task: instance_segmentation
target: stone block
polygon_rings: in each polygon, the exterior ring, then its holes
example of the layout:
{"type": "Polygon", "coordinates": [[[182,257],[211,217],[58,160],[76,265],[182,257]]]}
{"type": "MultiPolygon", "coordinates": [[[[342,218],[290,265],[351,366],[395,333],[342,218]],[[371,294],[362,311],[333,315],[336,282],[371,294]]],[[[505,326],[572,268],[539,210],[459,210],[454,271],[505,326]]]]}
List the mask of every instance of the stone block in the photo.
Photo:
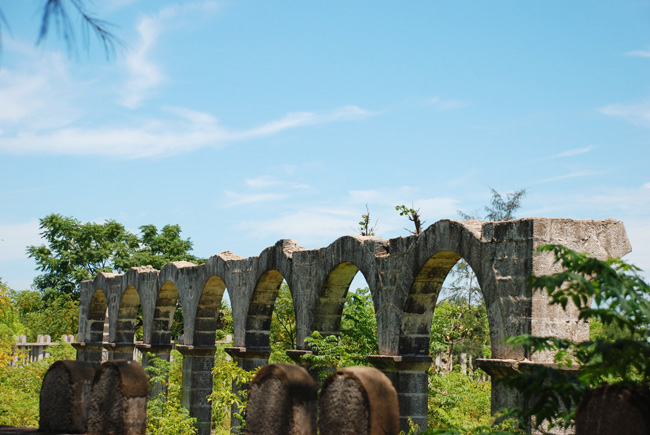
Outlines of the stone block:
{"type": "Polygon", "coordinates": [[[580,404],[576,413],[576,435],[616,435],[620,434],[633,435],[646,435],[650,433],[650,391],[647,387],[620,385],[608,385],[590,392],[580,404]]]}
{"type": "Polygon", "coordinates": [[[399,416],[398,395],[390,380],[380,370],[370,367],[350,367],[337,370],[325,380],[321,391],[319,429],[321,435],[336,435],[346,433],[364,435],[397,435],[399,431],[399,416]]]}
{"type": "Polygon", "coordinates": [[[262,435],[316,435],[316,414],[317,396],[315,384],[306,370],[300,366],[288,364],[271,364],[261,368],[251,382],[246,418],[246,424],[247,432],[262,435]]]}
{"type": "Polygon", "coordinates": [[[103,363],[96,372],[91,392],[88,413],[88,435],[110,435],[114,434],[127,435],[144,435],[146,428],[146,411],[147,397],[149,384],[144,370],[140,364],[133,361],[116,360],[103,363]]]}
{"type": "Polygon", "coordinates": [[[51,365],[44,377],[40,393],[40,403],[39,408],[40,412],[39,429],[44,432],[65,433],[85,433],[87,429],[87,404],[89,399],[95,370],[90,363],[81,361],[58,361],[51,365]]]}

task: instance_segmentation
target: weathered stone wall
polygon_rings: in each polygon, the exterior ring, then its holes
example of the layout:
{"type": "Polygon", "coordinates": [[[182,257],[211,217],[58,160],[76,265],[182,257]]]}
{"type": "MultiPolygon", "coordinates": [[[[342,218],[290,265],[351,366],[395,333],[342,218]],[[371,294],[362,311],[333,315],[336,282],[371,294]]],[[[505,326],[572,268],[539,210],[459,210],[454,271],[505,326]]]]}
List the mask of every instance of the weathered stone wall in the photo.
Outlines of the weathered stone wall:
{"type": "MultiPolygon", "coordinates": [[[[449,271],[460,258],[464,258],[475,272],[486,303],[494,359],[521,360],[532,357],[502,344],[505,337],[526,333],[573,338],[587,337],[589,326],[577,322],[576,314],[550,307],[544,294],[532,294],[525,281],[532,274],[542,275],[554,271],[556,266],[549,255],[534,252],[538,245],[556,243],[603,258],[622,256],[631,250],[623,224],[615,220],[583,220],[527,218],[508,222],[491,222],[442,220],[430,226],[421,235],[387,240],[374,237],[346,236],[321,249],[304,249],[292,240],[281,240],[256,257],[242,258],[228,251],[211,257],[202,265],[181,262],[169,263],[159,271],[149,267],[133,268],[125,274],[99,274],[94,280],[81,283],[78,359],[98,364],[98,351],[107,346],[112,358],[126,358],[134,344],[134,333],[138,303],[142,305],[144,337],[142,347],[163,357],[169,354],[173,314],[177,297],[181,301],[184,317],[184,353],[188,366],[196,363],[191,358],[200,358],[203,365],[211,359],[206,357],[214,346],[214,335],[221,298],[227,288],[233,312],[235,356],[244,367],[263,365],[268,357],[270,324],[276,296],[283,279],[289,284],[296,313],[298,349],[305,349],[304,340],[314,329],[326,334],[338,334],[341,313],[349,285],[357,271],[363,273],[372,294],[377,320],[380,356],[372,360],[389,375],[399,394],[403,429],[409,416],[426,428],[426,369],[428,362],[429,334],[435,307],[442,284],[449,271]],[[101,344],[106,309],[109,323],[109,344],[101,344]]],[[[518,399],[497,387],[493,389],[493,406],[516,405],[518,399]]],[[[203,404],[206,386],[186,386],[197,390],[194,400],[191,391],[183,392],[192,411],[192,403],[203,404]]],[[[549,356],[537,355],[532,360],[545,363],[549,356]]]]}

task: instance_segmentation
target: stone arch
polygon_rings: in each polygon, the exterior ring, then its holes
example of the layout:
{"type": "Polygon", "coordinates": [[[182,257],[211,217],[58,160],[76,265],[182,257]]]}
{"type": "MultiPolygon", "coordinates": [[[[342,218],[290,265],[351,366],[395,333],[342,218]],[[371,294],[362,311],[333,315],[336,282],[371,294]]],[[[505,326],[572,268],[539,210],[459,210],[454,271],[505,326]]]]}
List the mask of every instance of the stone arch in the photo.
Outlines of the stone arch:
{"type": "Polygon", "coordinates": [[[133,285],[127,286],[122,294],[117,317],[115,340],[116,343],[134,343],[138,309],[139,304],[140,306],[140,297],[136,289],[133,285]]]}
{"type": "Polygon", "coordinates": [[[193,345],[207,345],[212,346],[215,342],[215,334],[217,327],[221,301],[226,287],[224,280],[218,276],[214,275],[208,278],[204,285],[199,299],[194,322],[193,345]]]}
{"type": "Polygon", "coordinates": [[[250,303],[246,322],[245,345],[248,348],[269,348],[270,332],[273,311],[276,297],[285,277],[278,270],[270,269],[261,274],[256,284],[250,303]]]}
{"type": "Polygon", "coordinates": [[[499,315],[498,306],[492,303],[492,295],[494,291],[494,276],[489,265],[484,261],[482,245],[471,223],[445,220],[430,226],[423,234],[419,236],[410,250],[411,254],[402,271],[404,277],[402,290],[405,294],[399,333],[398,353],[402,355],[411,355],[428,356],[429,348],[430,330],[435,308],[443,282],[454,265],[462,258],[469,264],[475,274],[486,304],[490,329],[492,331],[499,315]]]}
{"type": "Polygon", "coordinates": [[[171,334],[172,324],[177,301],[179,300],[179,293],[175,283],[169,280],[163,283],[157,296],[154,312],[151,335],[151,344],[166,345],[170,344],[172,339],[171,334]]]}
{"type": "Polygon", "coordinates": [[[87,319],[86,336],[86,341],[92,343],[102,343],[107,310],[107,300],[105,291],[100,288],[96,288],[90,301],[87,319]]]}
{"type": "Polygon", "coordinates": [[[335,266],[328,274],[320,289],[317,302],[313,321],[310,330],[313,331],[319,331],[323,336],[332,335],[338,335],[340,331],[341,316],[346,301],[346,297],[351,283],[360,269],[354,263],[345,261],[335,266]]]}

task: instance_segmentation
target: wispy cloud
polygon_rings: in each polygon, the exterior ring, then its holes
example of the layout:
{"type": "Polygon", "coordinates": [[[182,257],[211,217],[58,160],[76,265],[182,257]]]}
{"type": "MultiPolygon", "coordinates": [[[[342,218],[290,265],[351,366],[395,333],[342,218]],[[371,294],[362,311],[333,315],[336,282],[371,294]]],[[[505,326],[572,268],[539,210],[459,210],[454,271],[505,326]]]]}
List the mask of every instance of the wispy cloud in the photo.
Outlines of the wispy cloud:
{"type": "Polygon", "coordinates": [[[284,194],[274,193],[265,193],[247,194],[237,193],[232,191],[226,190],[224,193],[227,199],[227,206],[233,206],[245,204],[252,204],[256,203],[273,201],[277,201],[285,199],[288,195],[284,194]]]}
{"type": "Polygon", "coordinates": [[[600,112],[606,115],[620,118],[635,125],[646,127],[650,127],[650,101],[646,101],[638,104],[612,104],[599,108],[600,112]]]}
{"type": "Polygon", "coordinates": [[[646,50],[633,50],[635,51],[626,52],[625,54],[626,56],[639,57],[646,58],[650,58],[650,51],[646,50]]]}
{"type": "Polygon", "coordinates": [[[272,121],[247,130],[232,130],[221,126],[217,118],[210,114],[177,107],[169,107],[164,110],[165,116],[153,119],[140,120],[136,125],[127,125],[94,128],[65,126],[57,129],[30,130],[9,135],[0,133],[0,151],[16,154],[38,153],[51,154],[107,156],[128,159],[167,156],[188,152],[207,147],[219,148],[229,143],[277,134],[288,129],[365,117],[368,112],[355,106],[348,106],[324,113],[304,112],[297,118],[290,114],[276,121],[272,121]]]}
{"type": "Polygon", "coordinates": [[[424,104],[428,106],[432,106],[437,109],[442,111],[446,111],[455,110],[468,106],[469,104],[467,101],[450,99],[444,99],[435,95],[434,97],[428,98],[424,100],[424,104]]]}
{"type": "Polygon", "coordinates": [[[601,175],[606,173],[609,171],[575,171],[569,173],[554,177],[538,180],[533,182],[533,184],[537,184],[546,183],[563,180],[566,179],[601,175]]]}
{"type": "Polygon", "coordinates": [[[593,146],[589,146],[587,147],[575,149],[571,149],[555,155],[549,157],[549,159],[553,159],[569,157],[587,153],[593,150],[594,148],[593,146]]]}
{"type": "Polygon", "coordinates": [[[133,49],[129,51],[124,61],[124,65],[128,73],[128,78],[122,92],[121,104],[129,108],[135,108],[159,86],[165,81],[165,75],[153,58],[152,52],[156,45],[162,33],[170,28],[177,29],[190,19],[194,25],[196,20],[204,19],[218,10],[217,2],[212,1],[194,2],[166,7],[156,14],[146,16],[140,19],[136,27],[139,36],[139,40],[133,49]]]}

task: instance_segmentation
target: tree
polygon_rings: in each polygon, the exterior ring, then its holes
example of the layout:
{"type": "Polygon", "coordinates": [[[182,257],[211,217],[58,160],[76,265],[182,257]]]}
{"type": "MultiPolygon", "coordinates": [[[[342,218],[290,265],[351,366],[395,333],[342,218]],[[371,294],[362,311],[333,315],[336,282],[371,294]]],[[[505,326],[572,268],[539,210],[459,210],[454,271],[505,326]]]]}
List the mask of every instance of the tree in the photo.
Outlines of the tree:
{"type": "Polygon", "coordinates": [[[140,226],[141,234],[140,238],[126,230],[123,225],[113,220],[107,220],[102,224],[91,222],[83,223],[71,217],[65,217],[58,214],[51,214],[40,220],[41,237],[45,239],[47,245],[27,246],[28,257],[34,258],[39,270],[43,273],[35,278],[34,287],[44,293],[49,288],[60,294],[68,294],[78,298],[78,285],[81,281],[90,279],[100,272],[125,272],[129,267],[148,265],[160,268],[169,261],[191,261],[196,263],[204,261],[187,252],[193,247],[190,239],[184,240],[180,237],[181,230],[179,225],[165,225],[159,235],[155,225],[140,226]]]}
{"type": "MultiPolygon", "coordinates": [[[[65,41],[69,51],[73,50],[76,38],[76,34],[66,5],[71,5],[74,13],[80,17],[84,45],[88,48],[91,32],[99,41],[103,47],[107,57],[115,53],[117,47],[122,45],[121,41],[110,31],[111,24],[92,15],[92,13],[86,8],[84,0],[45,0],[41,14],[41,22],[36,43],[38,45],[44,42],[50,32],[53,23],[56,28],[61,38],[65,41]]],[[[2,40],[2,24],[9,29],[9,23],[0,9],[0,48],[2,40]]]]}
{"type": "Polygon", "coordinates": [[[415,210],[414,208],[409,208],[404,205],[399,205],[394,208],[400,212],[400,216],[406,216],[410,221],[414,223],[415,231],[411,231],[405,228],[406,230],[410,232],[414,235],[419,236],[422,232],[422,226],[426,221],[421,221],[421,217],[419,213],[420,209],[415,210]]]}
{"type": "Polygon", "coordinates": [[[272,351],[269,361],[270,363],[283,362],[291,362],[290,358],[288,358],[285,352],[290,349],[296,349],[296,320],[293,302],[290,290],[286,282],[283,282],[276,298],[272,318],[270,333],[270,343],[272,351]]]}
{"type": "Polygon", "coordinates": [[[494,221],[505,221],[515,219],[514,212],[518,210],[521,206],[521,200],[526,194],[526,189],[522,189],[507,194],[506,199],[498,192],[494,188],[490,187],[492,197],[489,206],[485,206],[484,208],[487,213],[484,218],[479,217],[477,211],[472,215],[467,214],[459,210],[458,213],[464,220],[473,220],[471,219],[494,221]]]}

